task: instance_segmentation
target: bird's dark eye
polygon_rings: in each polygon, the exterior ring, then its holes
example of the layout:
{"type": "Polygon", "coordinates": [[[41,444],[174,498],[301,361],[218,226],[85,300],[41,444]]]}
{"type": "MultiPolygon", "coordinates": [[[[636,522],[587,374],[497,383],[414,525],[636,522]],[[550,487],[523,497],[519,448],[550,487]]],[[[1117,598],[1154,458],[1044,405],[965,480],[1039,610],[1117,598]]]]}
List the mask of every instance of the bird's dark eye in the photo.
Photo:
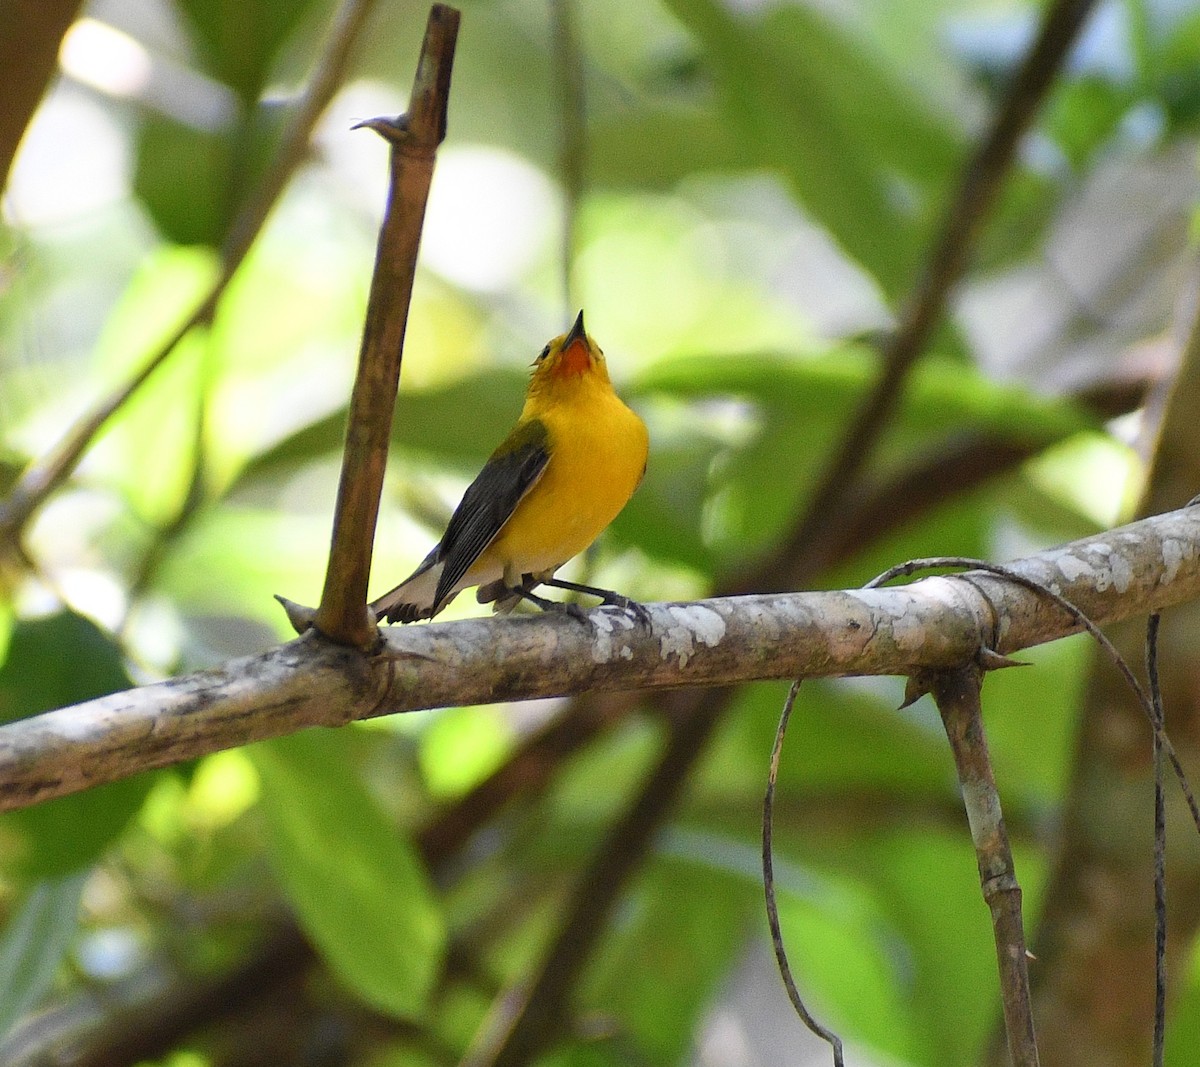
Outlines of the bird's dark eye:
{"type": "Polygon", "coordinates": [[[537,357],[534,363],[540,363],[547,357],[551,350],[551,346],[548,342],[537,357]]]}

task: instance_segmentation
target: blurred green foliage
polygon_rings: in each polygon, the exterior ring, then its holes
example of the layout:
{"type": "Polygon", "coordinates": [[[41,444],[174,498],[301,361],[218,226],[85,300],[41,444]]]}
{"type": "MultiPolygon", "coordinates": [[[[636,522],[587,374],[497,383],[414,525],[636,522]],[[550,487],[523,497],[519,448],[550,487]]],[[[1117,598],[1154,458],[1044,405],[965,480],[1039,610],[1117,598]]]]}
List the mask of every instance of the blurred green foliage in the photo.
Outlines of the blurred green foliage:
{"type": "MultiPolygon", "coordinates": [[[[418,276],[372,588],[385,589],[422,557],[466,482],[517,414],[527,363],[579,305],[653,437],[650,471],[635,500],[577,570],[643,599],[699,596],[763,557],[796,519],[877,369],[873,340],[893,325],[970,150],[1035,28],[1038,6],[945,0],[922,4],[595,0],[578,6],[589,108],[586,194],[575,227],[573,304],[562,305],[555,60],[548,8],[525,0],[474,0],[465,6],[442,169],[463,166],[468,192],[498,218],[519,208],[538,218],[514,267],[487,228],[455,229],[464,205],[433,196],[425,244],[442,267],[418,276]],[[528,181],[499,187],[456,150],[481,146],[528,181]],[[499,256],[486,282],[465,268],[499,256]]],[[[130,979],[164,963],[191,983],[212,981],[292,913],[326,965],[291,1003],[256,1007],[289,1018],[298,1040],[336,1022],[371,1036],[335,1061],[366,1065],[457,1063],[501,988],[528,975],[581,868],[648,772],[662,739],[654,718],[632,717],[560,765],[547,788],[514,803],[452,860],[423,852],[420,831],[505,759],[551,708],[458,709],[291,738],[61,799],[0,820],[0,1025],[93,988],[121,997],[130,979]]],[[[0,716],[15,718],[254,650],[287,635],[271,593],[314,602],[320,590],[346,402],[383,198],[384,150],[350,122],[403,107],[427,8],[404,0],[381,0],[341,97],[221,305],[121,412],[25,538],[36,575],[4,578],[0,716]]],[[[1195,194],[1189,146],[1200,116],[1197,16],[1165,1],[1102,5],[1023,148],[950,321],[908,382],[896,418],[870,462],[869,488],[881,488],[976,432],[1042,457],[982,484],[947,485],[935,508],[846,546],[822,584],[859,583],[896,560],[935,552],[1003,556],[1081,535],[1121,517],[1112,486],[1142,476],[1134,457],[1077,395],[1112,385],[1121,354],[1166,327],[1195,194]],[[1182,156],[1177,203],[1114,246],[1106,237],[1131,172],[1182,156]],[[1072,269],[1096,265],[1100,278],[1076,284],[1072,269]]],[[[77,136],[53,151],[28,148],[9,193],[0,294],[0,490],[182,319],[211,281],[232,217],[262,171],[334,11],[330,0],[165,0],[102,10],[146,55],[155,76],[121,92],[71,71],[52,91],[30,138],[65,114],[77,136]],[[119,161],[111,173],[85,162],[98,145],[119,161]]],[[[781,912],[795,967],[818,1012],[876,1061],[927,1067],[973,1065],[998,1016],[991,943],[949,758],[928,708],[897,712],[898,682],[808,684],[801,691],[777,799],[781,912]]],[[[704,1064],[717,1023],[771,1063],[780,1047],[731,1008],[765,944],[757,854],[761,795],[782,688],[764,684],[739,693],[678,811],[605,932],[575,1002],[580,1024],[546,1064],[704,1064]]],[[[1078,643],[1034,653],[1035,667],[990,679],[984,699],[1030,913],[1036,910],[1089,658],[1078,643]]],[[[1200,1062],[1195,969],[1170,1036],[1172,1062],[1200,1062]]],[[[226,1063],[212,1034],[195,1033],[161,1063],[226,1063]]],[[[779,990],[769,1027],[783,1045],[802,1040],[779,990]]]]}

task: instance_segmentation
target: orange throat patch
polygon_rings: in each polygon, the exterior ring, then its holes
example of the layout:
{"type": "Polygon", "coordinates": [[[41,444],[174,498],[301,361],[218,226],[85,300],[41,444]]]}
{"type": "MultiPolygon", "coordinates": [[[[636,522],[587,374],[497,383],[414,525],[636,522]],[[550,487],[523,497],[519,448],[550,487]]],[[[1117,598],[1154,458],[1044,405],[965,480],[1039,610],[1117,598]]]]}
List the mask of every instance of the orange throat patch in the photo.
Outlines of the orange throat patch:
{"type": "Polygon", "coordinates": [[[591,357],[586,343],[581,339],[575,341],[561,352],[556,371],[562,375],[580,375],[586,372],[591,366],[591,357]]]}

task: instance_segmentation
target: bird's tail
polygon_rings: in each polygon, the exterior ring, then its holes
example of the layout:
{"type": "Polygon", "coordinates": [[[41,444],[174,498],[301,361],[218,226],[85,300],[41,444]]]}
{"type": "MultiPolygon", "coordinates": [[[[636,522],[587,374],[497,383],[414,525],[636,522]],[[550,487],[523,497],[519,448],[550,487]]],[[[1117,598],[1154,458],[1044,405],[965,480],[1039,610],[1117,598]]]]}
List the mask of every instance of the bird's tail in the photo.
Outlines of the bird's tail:
{"type": "Polygon", "coordinates": [[[442,570],[441,561],[436,557],[436,547],[410,577],[371,603],[370,607],[380,621],[408,623],[432,617],[448,603],[449,597],[440,604],[435,604],[438,581],[442,570]]]}

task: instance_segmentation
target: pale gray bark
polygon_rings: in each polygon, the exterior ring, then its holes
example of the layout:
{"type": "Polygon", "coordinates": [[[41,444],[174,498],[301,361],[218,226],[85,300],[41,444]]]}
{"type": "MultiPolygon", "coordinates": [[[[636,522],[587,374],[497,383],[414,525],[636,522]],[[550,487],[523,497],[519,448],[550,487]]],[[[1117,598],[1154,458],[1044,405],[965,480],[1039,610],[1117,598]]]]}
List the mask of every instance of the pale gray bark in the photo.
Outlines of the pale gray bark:
{"type": "MultiPolygon", "coordinates": [[[[982,645],[1005,654],[1074,633],[1079,627],[1061,610],[1029,589],[992,575],[930,577],[899,588],[762,595],[649,605],[649,628],[616,609],[594,609],[585,622],[562,614],[472,620],[386,629],[378,649],[366,655],[308,635],[258,656],[0,726],[0,811],[16,808],[172,763],[311,726],[338,726],[357,719],[434,707],[560,696],[581,692],[717,685],[801,676],[905,675],[919,668],[946,669],[970,661],[982,645]]],[[[1011,563],[1011,570],[1048,586],[1101,624],[1200,599],[1200,508],[1167,513],[1011,563]]]]}

